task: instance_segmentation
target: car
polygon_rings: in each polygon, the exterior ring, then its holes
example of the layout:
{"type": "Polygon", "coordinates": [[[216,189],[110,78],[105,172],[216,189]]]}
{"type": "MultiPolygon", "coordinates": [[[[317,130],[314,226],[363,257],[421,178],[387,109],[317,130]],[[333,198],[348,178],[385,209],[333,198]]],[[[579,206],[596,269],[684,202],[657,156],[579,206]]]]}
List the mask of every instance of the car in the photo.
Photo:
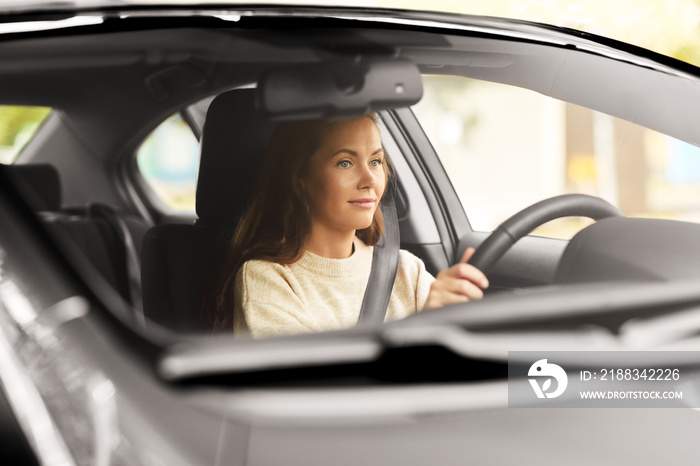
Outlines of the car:
{"type": "Polygon", "coordinates": [[[0,119],[9,132],[0,157],[0,376],[3,395],[3,456],[21,464],[131,465],[282,464],[695,464],[697,455],[698,319],[700,264],[700,169],[700,69],[688,63],[601,36],[551,25],[500,18],[389,9],[134,1],[30,2],[3,6],[0,23],[0,119]],[[199,297],[249,200],[257,159],[276,121],[362,114],[377,111],[384,146],[394,170],[392,195],[383,207],[390,213],[381,255],[403,248],[420,257],[433,275],[456,263],[468,246],[478,249],[472,262],[485,271],[491,284],[483,298],[384,323],[381,303],[391,289],[391,267],[374,261],[379,285],[367,288],[373,319],[352,328],[255,340],[201,327],[195,311],[199,297]],[[668,405],[608,404],[574,408],[554,399],[566,388],[559,365],[575,367],[581,383],[597,371],[625,376],[652,362],[643,375],[666,370],[665,385],[686,395],[668,405]],[[536,392],[525,405],[517,396],[520,384],[536,392]],[[622,356],[646,353],[633,363],[622,356]],[[538,371],[550,379],[537,386],[538,371]]]}

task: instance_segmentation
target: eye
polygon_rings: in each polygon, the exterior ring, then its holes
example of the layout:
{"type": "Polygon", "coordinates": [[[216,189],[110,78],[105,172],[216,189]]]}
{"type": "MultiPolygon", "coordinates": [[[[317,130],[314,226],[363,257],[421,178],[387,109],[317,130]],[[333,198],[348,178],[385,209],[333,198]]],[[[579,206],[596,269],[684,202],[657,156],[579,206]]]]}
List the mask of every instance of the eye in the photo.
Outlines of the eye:
{"type": "Polygon", "coordinates": [[[346,168],[350,167],[351,164],[349,160],[342,160],[338,162],[337,165],[338,166],[342,168],[346,168]]]}
{"type": "Polygon", "coordinates": [[[379,159],[375,159],[371,161],[370,164],[373,167],[378,167],[382,165],[383,164],[383,160],[379,159]]]}

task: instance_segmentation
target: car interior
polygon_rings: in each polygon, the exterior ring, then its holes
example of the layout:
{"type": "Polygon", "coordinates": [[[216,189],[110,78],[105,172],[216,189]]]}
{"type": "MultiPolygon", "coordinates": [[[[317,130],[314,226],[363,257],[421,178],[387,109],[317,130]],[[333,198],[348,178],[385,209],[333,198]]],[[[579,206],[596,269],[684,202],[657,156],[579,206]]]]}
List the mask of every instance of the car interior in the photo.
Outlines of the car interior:
{"type": "MultiPolygon", "coordinates": [[[[333,64],[350,56],[398,57],[417,64],[421,73],[465,76],[517,85],[637,121],[692,142],[697,138],[688,123],[698,118],[678,90],[692,92],[682,73],[657,73],[666,63],[657,57],[620,60],[590,46],[583,37],[568,39],[577,46],[563,46],[555,31],[531,41],[526,24],[515,38],[469,32],[430,35],[423,32],[359,27],[344,35],[330,28],[336,20],[298,20],[295,33],[258,29],[260,18],[245,18],[232,30],[224,19],[202,18],[155,28],[146,19],[128,18],[129,32],[116,25],[112,32],[92,35],[89,26],[47,41],[41,37],[10,39],[0,55],[9,65],[0,76],[0,99],[5,104],[43,105],[54,109],[15,165],[3,167],[13,179],[21,180],[36,192],[34,209],[53,233],[71,242],[85,257],[78,269],[96,270],[127,304],[137,325],[156,324],[179,333],[202,333],[194,313],[198,296],[246,204],[256,157],[271,131],[269,116],[259,114],[263,94],[285,79],[310,79],[307,71],[288,71],[291,63],[317,65],[319,59],[333,64]],[[166,118],[181,111],[201,143],[195,215],[163,209],[145,185],[132,155],[147,135],[166,118]],[[636,93],[670,86],[676,88],[627,105],[636,93]],[[11,70],[40,66],[30,79],[11,70]],[[611,74],[623,77],[599,86],[595,84],[611,74]],[[669,98],[675,98],[674,115],[666,115],[669,98]],[[255,83],[270,82],[269,86],[256,89],[255,83]],[[631,81],[622,78],[635,70],[631,81]],[[196,22],[209,29],[192,27],[196,22]]],[[[675,227],[660,221],[621,219],[602,220],[572,241],[526,236],[513,244],[489,273],[492,285],[487,298],[500,292],[542,287],[541,296],[564,285],[617,280],[658,280],[695,273],[675,268],[673,257],[697,253],[697,247],[687,247],[696,227],[683,224],[684,240],[656,245],[658,235],[675,227]],[[614,241],[621,236],[628,238],[622,247],[614,241]]],[[[391,102],[381,113],[383,140],[396,163],[401,246],[422,258],[433,275],[455,262],[466,248],[482,245],[490,233],[473,230],[432,145],[409,107],[397,108],[391,102]]],[[[300,112],[344,111],[328,109],[300,98],[290,103],[300,112]]],[[[265,104],[282,116],[290,110],[265,104]]]]}
{"type": "Polygon", "coordinates": [[[50,231],[58,237],[69,250],[77,248],[95,269],[124,300],[136,308],[142,308],[140,275],[141,259],[141,244],[140,240],[149,228],[141,218],[118,211],[113,207],[106,204],[90,203],[80,207],[63,208],[61,201],[61,182],[58,172],[52,164],[28,164],[26,165],[12,165],[6,169],[8,175],[26,195],[38,215],[50,231]]]}
{"type": "MultiPolygon", "coordinates": [[[[147,8],[127,14],[108,14],[98,24],[4,34],[0,43],[0,105],[52,108],[14,163],[0,164],[0,211],[23,221],[1,227],[8,244],[40,245],[0,252],[0,262],[23,269],[14,276],[0,276],[0,286],[20,297],[17,323],[8,324],[41,387],[66,436],[90,464],[93,445],[105,463],[136,464],[129,459],[164,451],[164,464],[234,464],[233,458],[261,464],[337,464],[376,464],[379,457],[404,464],[511,463],[515,454],[549,448],[551,457],[581,464],[663,462],[670,448],[692,457],[696,444],[689,436],[697,422],[695,410],[508,409],[508,351],[693,349],[697,348],[700,259],[700,223],[624,216],[609,204],[576,192],[531,205],[492,230],[475,228],[470,210],[463,202],[411,97],[413,80],[403,83],[384,78],[408,63],[424,77],[454,77],[518,87],[629,121],[700,146],[697,70],[687,64],[583,33],[515,21],[406,12],[404,24],[369,11],[311,12],[163,15],[147,8]],[[378,109],[382,142],[395,170],[395,205],[401,247],[420,257],[433,275],[457,262],[466,248],[485,246],[490,287],[482,300],[446,307],[382,325],[258,340],[217,333],[201,327],[195,311],[201,292],[247,204],[257,160],[276,120],[306,116],[355,114],[378,109]],[[199,142],[195,210],[187,211],[168,208],[140,171],[136,154],[152,133],[175,114],[199,142]],[[538,224],[561,215],[586,215],[598,220],[568,240],[527,234],[538,224]],[[388,94],[363,91],[365,78],[391,84],[388,94]],[[38,318],[22,320],[22,311],[36,303],[38,318]],[[316,78],[342,63],[343,73],[316,78]],[[44,255],[60,266],[44,271],[44,255]],[[638,445],[664,445],[650,454],[638,445]],[[281,92],[291,82],[297,92],[281,92]]],[[[489,182],[519,174],[518,166],[502,163],[480,176],[489,182]]],[[[519,133],[497,133],[490,141],[520,137],[519,133]]]]}

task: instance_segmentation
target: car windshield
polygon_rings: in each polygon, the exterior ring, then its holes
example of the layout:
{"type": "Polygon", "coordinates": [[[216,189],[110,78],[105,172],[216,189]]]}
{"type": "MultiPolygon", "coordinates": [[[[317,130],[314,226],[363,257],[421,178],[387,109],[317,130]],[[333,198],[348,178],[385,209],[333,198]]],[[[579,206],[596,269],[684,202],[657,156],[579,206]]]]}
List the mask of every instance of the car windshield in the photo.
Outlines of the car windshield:
{"type": "Polygon", "coordinates": [[[193,6],[113,1],[46,4],[48,13],[1,9],[0,22],[0,424],[16,419],[18,438],[39,464],[386,464],[514,464],[550,438],[554,455],[538,455],[537,462],[561,463],[574,451],[579,464],[690,463],[697,455],[696,418],[700,329],[700,69],[674,58],[588,33],[528,21],[404,10],[204,4],[193,6]],[[683,409],[571,409],[567,408],[687,408],[683,409]]]}
{"type": "MultiPolygon", "coordinates": [[[[628,216],[700,221],[700,150],[695,146],[664,134],[609,115],[517,87],[457,76],[426,75],[424,79],[425,96],[413,110],[434,147],[469,217],[472,228],[481,231],[492,231],[512,214],[542,199],[566,193],[585,193],[603,198],[620,208],[628,216]],[[498,173],[493,177],[484,177],[483,173],[498,173]]],[[[591,219],[571,217],[541,226],[533,234],[568,239],[584,226],[591,224],[591,219]]]]}
{"type": "MultiPolygon", "coordinates": [[[[612,46],[603,39],[528,23],[405,13],[406,26],[392,26],[361,11],[346,12],[347,19],[317,12],[296,19],[279,15],[200,15],[192,18],[168,17],[154,22],[155,12],[126,14],[102,24],[70,26],[54,38],[50,32],[8,35],[1,53],[8,70],[0,74],[0,103],[32,109],[15,129],[15,140],[28,141],[14,166],[52,165],[61,181],[58,195],[39,193],[49,205],[33,206],[52,233],[74,245],[64,251],[89,285],[124,304],[122,317],[146,332],[166,330],[176,334],[211,333],[199,316],[207,293],[222,293],[215,274],[235,255],[230,244],[255,199],[259,157],[269,141],[273,125],[315,117],[354,118],[375,109],[378,146],[391,163],[402,266],[414,260],[415,273],[400,269],[395,287],[407,286],[410,306],[390,302],[386,326],[370,326],[377,331],[444,324],[528,332],[549,318],[559,330],[576,331],[581,321],[594,322],[613,335],[621,322],[601,322],[595,308],[615,312],[642,305],[637,290],[657,290],[650,318],[694,297],[686,282],[695,277],[691,264],[697,248],[690,244],[700,217],[700,136],[694,100],[699,97],[696,68],[650,52],[612,46]],[[491,263],[484,297],[466,303],[444,302],[427,312],[432,279],[459,262],[467,248],[478,249],[505,220],[539,201],[573,195],[565,198],[596,205],[540,219],[491,263]],[[106,242],[94,240],[82,228],[108,231],[106,242]],[[666,285],[680,289],[677,300],[667,301],[666,285]],[[653,239],[679,230],[656,247],[653,239]],[[593,298],[572,304],[588,292],[593,298]],[[376,83],[391,82],[388,91],[376,83]],[[420,92],[410,100],[416,82],[420,92]]],[[[364,277],[353,297],[348,316],[317,327],[275,302],[268,304],[300,329],[354,335],[365,291],[375,282],[364,277]]],[[[325,312],[345,305],[313,295],[300,275],[283,275],[305,312],[325,312]]],[[[350,250],[368,256],[365,272],[369,274],[375,244],[365,237],[350,250]]],[[[307,250],[298,248],[292,258],[275,264],[289,268],[307,250]]],[[[227,328],[230,344],[251,344],[227,328]]],[[[351,202],[363,208],[374,198],[357,196],[351,202]]],[[[342,290],[355,283],[349,278],[332,286],[342,290]]],[[[226,271],[232,288],[237,269],[226,271]]]]}

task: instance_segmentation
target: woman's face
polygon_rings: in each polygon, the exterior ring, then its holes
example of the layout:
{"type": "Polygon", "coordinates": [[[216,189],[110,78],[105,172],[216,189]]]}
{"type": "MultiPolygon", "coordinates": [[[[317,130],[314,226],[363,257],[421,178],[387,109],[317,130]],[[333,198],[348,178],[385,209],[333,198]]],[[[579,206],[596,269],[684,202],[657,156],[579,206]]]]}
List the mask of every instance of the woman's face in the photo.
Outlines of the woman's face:
{"type": "Polygon", "coordinates": [[[354,120],[341,122],[335,125],[321,146],[311,157],[307,176],[302,181],[313,212],[313,229],[321,228],[329,232],[345,233],[369,227],[384,191],[386,183],[386,177],[383,165],[385,161],[379,131],[375,123],[367,117],[354,120]]]}

